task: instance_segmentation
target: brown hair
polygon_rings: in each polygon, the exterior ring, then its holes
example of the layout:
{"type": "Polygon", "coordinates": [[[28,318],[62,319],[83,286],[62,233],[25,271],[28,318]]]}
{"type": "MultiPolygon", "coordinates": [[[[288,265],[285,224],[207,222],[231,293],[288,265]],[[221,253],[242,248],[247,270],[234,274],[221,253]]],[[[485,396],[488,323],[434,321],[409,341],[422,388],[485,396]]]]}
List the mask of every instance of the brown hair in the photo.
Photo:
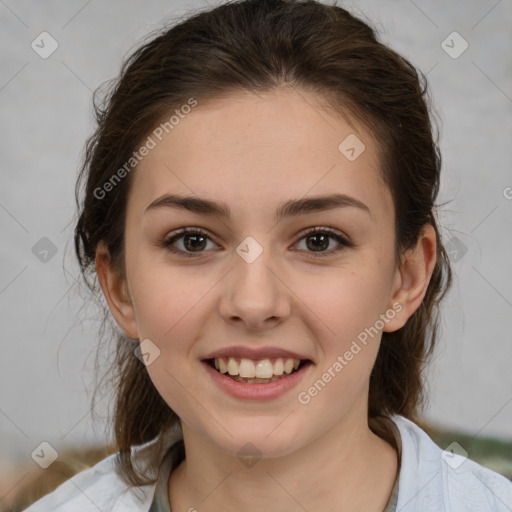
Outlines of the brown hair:
{"type": "MultiPolygon", "coordinates": [[[[99,200],[97,191],[131,158],[133,153],[164,117],[193,98],[200,104],[237,91],[261,92],[285,86],[316,93],[338,112],[349,112],[369,129],[379,143],[383,180],[391,192],[395,208],[395,258],[400,265],[403,252],[414,246],[424,224],[432,224],[437,235],[437,261],[423,302],[401,329],[391,333],[383,332],[380,350],[370,378],[369,419],[372,429],[379,435],[392,441],[383,423],[390,414],[400,414],[416,422],[419,407],[424,403],[422,371],[431,355],[438,333],[438,306],[451,284],[451,269],[436,223],[435,200],[438,193],[441,163],[438,139],[434,140],[429,108],[430,104],[426,77],[404,58],[378,40],[376,30],[339,6],[328,6],[313,0],[244,0],[231,2],[208,11],[196,13],[185,20],[152,36],[124,62],[119,79],[115,81],[102,104],[94,103],[98,127],[87,142],[76,192],[79,215],[75,231],[75,249],[84,279],[93,292],[100,292],[94,270],[95,252],[99,242],[104,241],[119,272],[124,273],[123,239],[127,197],[131,181],[129,172],[99,200]],[[83,180],[86,194],[80,202],[79,196],[83,180]]],[[[131,447],[157,439],[179,420],[153,386],[145,367],[133,353],[134,347],[117,329],[113,382],[116,395],[113,423],[119,454],[119,470],[125,480],[135,486],[154,482],[138,472],[131,462],[131,447]]],[[[103,303],[106,320],[110,313],[103,303]]]]}

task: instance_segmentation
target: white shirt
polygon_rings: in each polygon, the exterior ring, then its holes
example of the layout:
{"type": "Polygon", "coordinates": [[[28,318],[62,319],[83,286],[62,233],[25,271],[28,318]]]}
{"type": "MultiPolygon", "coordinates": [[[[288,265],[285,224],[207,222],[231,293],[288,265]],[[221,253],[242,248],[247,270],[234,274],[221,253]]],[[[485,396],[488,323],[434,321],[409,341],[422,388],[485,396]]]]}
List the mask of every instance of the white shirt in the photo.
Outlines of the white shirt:
{"type": "MultiPolygon", "coordinates": [[[[512,482],[503,476],[459,455],[441,450],[420,427],[403,417],[395,415],[390,417],[400,433],[401,455],[401,466],[398,484],[396,512],[512,512],[512,482]]],[[[130,487],[115,473],[114,454],[107,457],[92,467],[79,473],[27,508],[25,512],[110,512],[149,512],[158,483],[142,487],[130,487]]],[[[135,464],[143,464],[146,457],[156,446],[152,441],[133,450],[135,464]]],[[[171,433],[166,439],[166,444],[162,456],[177,439],[176,433],[171,433]]]]}

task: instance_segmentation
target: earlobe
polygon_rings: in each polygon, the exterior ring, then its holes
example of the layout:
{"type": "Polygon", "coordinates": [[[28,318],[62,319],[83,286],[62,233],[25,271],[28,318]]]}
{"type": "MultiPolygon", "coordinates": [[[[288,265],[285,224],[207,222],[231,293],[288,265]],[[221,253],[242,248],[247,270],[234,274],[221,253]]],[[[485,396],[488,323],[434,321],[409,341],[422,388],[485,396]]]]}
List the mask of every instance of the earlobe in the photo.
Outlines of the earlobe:
{"type": "Polygon", "coordinates": [[[125,279],[113,265],[111,259],[109,251],[104,242],[100,242],[97,247],[95,260],[96,270],[102,289],[110,309],[117,323],[127,336],[133,338],[138,338],[138,334],[132,302],[128,292],[125,279]]]}
{"type": "Polygon", "coordinates": [[[397,312],[396,316],[388,322],[383,330],[387,332],[393,332],[403,327],[408,319],[420,306],[426,293],[436,263],[437,243],[435,230],[431,224],[426,224],[421,231],[416,246],[405,253],[404,261],[401,268],[396,270],[394,288],[391,302],[389,308],[393,307],[397,312]],[[399,303],[401,307],[393,306],[394,303],[399,303]]]}

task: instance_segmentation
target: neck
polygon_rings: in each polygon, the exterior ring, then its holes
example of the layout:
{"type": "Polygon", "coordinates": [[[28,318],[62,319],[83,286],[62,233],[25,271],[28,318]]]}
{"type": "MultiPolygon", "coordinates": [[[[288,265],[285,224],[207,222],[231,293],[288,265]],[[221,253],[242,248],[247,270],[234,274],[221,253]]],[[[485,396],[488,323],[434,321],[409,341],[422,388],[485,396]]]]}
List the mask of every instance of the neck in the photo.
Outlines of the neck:
{"type": "Polygon", "coordinates": [[[246,467],[238,457],[227,453],[207,439],[183,424],[186,459],[172,472],[169,484],[172,510],[198,510],[202,512],[261,511],[271,512],[285,510],[294,512],[340,510],[351,512],[358,510],[381,512],[385,509],[393,488],[397,472],[397,454],[395,449],[369,429],[366,416],[359,415],[359,420],[347,419],[307,445],[285,456],[259,459],[246,467]]]}

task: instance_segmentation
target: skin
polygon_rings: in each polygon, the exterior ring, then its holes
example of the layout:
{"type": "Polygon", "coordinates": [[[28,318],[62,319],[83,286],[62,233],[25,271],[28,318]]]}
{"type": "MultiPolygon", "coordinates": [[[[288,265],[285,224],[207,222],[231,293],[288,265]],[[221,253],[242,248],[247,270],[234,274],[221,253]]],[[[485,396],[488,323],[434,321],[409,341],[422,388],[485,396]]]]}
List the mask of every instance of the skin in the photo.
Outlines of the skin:
{"type": "MultiPolygon", "coordinates": [[[[381,331],[307,404],[298,403],[297,392],[307,390],[349,348],[358,335],[399,302],[402,309],[382,329],[390,332],[401,328],[422,302],[435,264],[436,238],[432,226],[426,225],[415,248],[407,253],[401,269],[394,262],[394,209],[390,191],[380,182],[377,143],[361,125],[321,108],[318,97],[304,91],[280,89],[260,95],[242,92],[205,104],[200,103],[138,164],[130,192],[126,220],[126,276],[116,272],[102,243],[98,248],[96,262],[99,279],[115,320],[128,336],[142,340],[149,338],[160,350],[160,356],[146,368],[159,393],[182,420],[187,459],[170,475],[169,492],[172,510],[229,511],[382,511],[388,502],[397,473],[396,450],[369,429],[367,419],[369,378],[379,347],[381,331]],[[308,356],[314,363],[298,386],[277,398],[258,402],[232,398],[219,389],[202,367],[201,359],[214,350],[233,345],[282,347],[308,356]],[[367,205],[371,213],[352,207],[312,212],[274,221],[276,207],[287,200],[334,193],[351,195],[367,205]],[[143,213],[150,203],[166,193],[194,196],[225,202],[232,212],[231,220],[174,209],[156,209],[143,213]],[[193,258],[174,254],[158,243],[182,227],[200,227],[210,236],[193,258]],[[356,245],[324,257],[304,231],[317,226],[337,230],[356,245]],[[349,161],[337,147],[351,133],[365,143],[365,150],[355,161],[349,161]],[[248,235],[254,238],[264,250],[256,260],[248,264],[235,250],[248,235]],[[262,457],[251,467],[246,467],[236,454],[248,441],[257,447],[262,457]]],[[[176,248],[193,253],[194,247],[182,237],[173,243],[176,248]]],[[[323,255],[340,245],[331,237],[323,255]]]]}

